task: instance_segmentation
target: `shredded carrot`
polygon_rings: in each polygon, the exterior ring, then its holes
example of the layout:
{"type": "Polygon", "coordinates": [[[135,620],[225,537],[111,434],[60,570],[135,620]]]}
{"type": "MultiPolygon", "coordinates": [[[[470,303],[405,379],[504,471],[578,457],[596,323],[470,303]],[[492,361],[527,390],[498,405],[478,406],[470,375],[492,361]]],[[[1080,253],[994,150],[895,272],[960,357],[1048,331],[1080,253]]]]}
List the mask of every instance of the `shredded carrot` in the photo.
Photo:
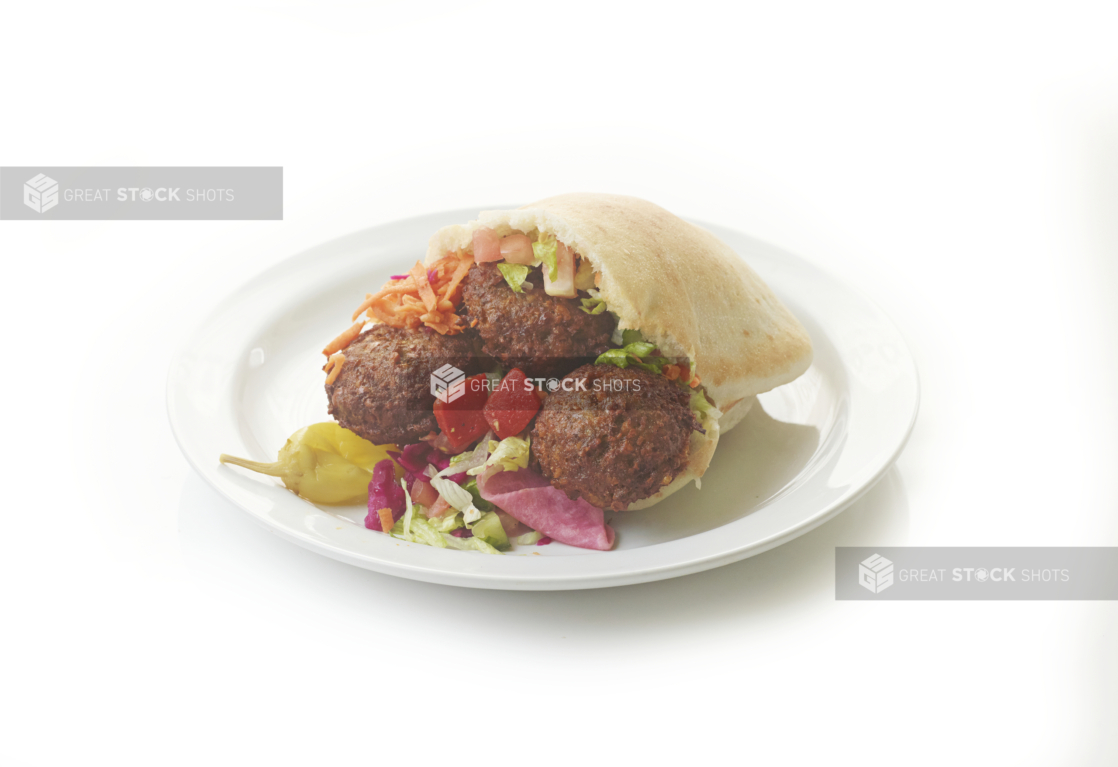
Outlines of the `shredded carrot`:
{"type": "Polygon", "coordinates": [[[339,376],[346,359],[344,353],[338,352],[329,357],[324,369],[328,374],[326,381],[327,385],[333,384],[339,376]]]}
{"type": "Polygon", "coordinates": [[[410,271],[410,273],[416,284],[419,296],[428,310],[433,312],[437,305],[438,300],[429,282],[427,271],[418,260],[415,265],[410,271]]]}
{"type": "Polygon", "coordinates": [[[443,296],[443,297],[453,301],[453,294],[459,284],[468,272],[473,263],[470,257],[463,253],[459,257],[459,263],[443,296]]]}
{"type": "Polygon", "coordinates": [[[690,381],[689,385],[691,388],[695,388],[700,385],[701,381],[699,376],[695,374],[690,381]]]}
{"type": "Polygon", "coordinates": [[[395,284],[389,284],[376,293],[368,296],[353,314],[352,319],[355,320],[365,311],[373,304],[386,296],[394,294],[405,294],[413,292],[417,289],[415,284],[410,276],[407,280],[399,281],[395,284]]]}
{"type": "Polygon", "coordinates": [[[394,525],[393,515],[391,509],[387,508],[380,508],[377,512],[381,524],[382,532],[390,533],[394,525]]]}
{"type": "MultiPolygon", "coordinates": [[[[456,334],[465,330],[464,319],[454,312],[460,301],[459,286],[474,262],[470,254],[459,251],[451,252],[428,267],[418,262],[405,277],[391,280],[376,293],[367,293],[365,299],[353,314],[354,322],[364,313],[368,320],[397,327],[414,329],[425,325],[443,334],[456,334]]],[[[353,329],[341,335],[334,343],[350,343],[344,339],[353,329]]]]}
{"type": "Polygon", "coordinates": [[[378,302],[370,304],[367,311],[370,318],[382,323],[392,325],[396,324],[396,315],[394,307],[391,309],[378,302]]]}
{"type": "Polygon", "coordinates": [[[662,366],[662,373],[670,380],[674,381],[680,378],[680,368],[676,365],[670,364],[662,366]]]}
{"type": "Polygon", "coordinates": [[[329,357],[336,352],[346,348],[359,336],[364,325],[364,322],[356,322],[355,324],[338,336],[324,348],[323,353],[325,356],[329,357]]]}

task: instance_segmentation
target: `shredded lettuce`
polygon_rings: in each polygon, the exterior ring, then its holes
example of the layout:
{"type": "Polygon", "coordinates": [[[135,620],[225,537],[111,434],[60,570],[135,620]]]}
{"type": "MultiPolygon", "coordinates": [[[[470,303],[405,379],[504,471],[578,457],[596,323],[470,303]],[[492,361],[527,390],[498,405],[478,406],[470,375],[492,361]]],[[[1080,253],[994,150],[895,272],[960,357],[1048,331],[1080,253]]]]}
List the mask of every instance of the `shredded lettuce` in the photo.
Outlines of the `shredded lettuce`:
{"type": "Polygon", "coordinates": [[[485,512],[472,527],[473,538],[460,539],[443,534],[464,526],[464,516],[462,512],[455,512],[433,520],[428,520],[422,510],[422,506],[414,505],[407,491],[405,481],[400,481],[404,488],[406,504],[405,514],[396,523],[391,532],[393,536],[409,542],[440,548],[452,547],[457,549],[470,550],[499,554],[501,549],[509,549],[509,541],[498,516],[494,511],[485,512]]]}
{"type": "Polygon", "coordinates": [[[631,359],[630,355],[623,349],[611,349],[601,354],[595,361],[595,364],[611,364],[623,369],[629,366],[631,359]]]}
{"type": "Polygon", "coordinates": [[[557,254],[557,241],[554,235],[540,232],[538,236],[538,241],[532,244],[534,256],[548,267],[549,271],[549,279],[554,282],[558,277],[557,254]]]}
{"type": "Polygon", "coordinates": [[[641,361],[633,363],[635,366],[655,374],[661,374],[663,366],[670,363],[669,359],[662,357],[646,357],[641,361]]]}
{"type": "Polygon", "coordinates": [[[626,344],[624,347],[625,352],[639,358],[645,357],[651,354],[656,347],[650,343],[641,341],[626,344]]]}
{"type": "Polygon", "coordinates": [[[408,542],[415,543],[441,548],[447,548],[446,538],[421,514],[414,513],[414,507],[409,505],[409,509],[401,519],[397,521],[391,532],[394,537],[400,538],[408,542]]]}
{"type": "Polygon", "coordinates": [[[601,297],[593,298],[581,298],[581,310],[588,314],[595,315],[602,314],[607,308],[605,301],[601,297]]]}
{"type": "MultiPolygon", "coordinates": [[[[596,315],[605,312],[608,308],[599,290],[591,288],[587,291],[590,297],[581,299],[581,310],[589,314],[596,315]]],[[[617,340],[620,341],[620,331],[615,328],[615,335],[617,335],[617,340]]],[[[576,275],[576,288],[577,286],[577,273],[576,275]]]]}
{"type": "Polygon", "coordinates": [[[528,463],[530,446],[530,437],[523,439],[514,436],[503,439],[498,443],[491,439],[489,445],[490,455],[484,465],[468,470],[467,474],[474,476],[481,475],[489,466],[498,466],[505,471],[514,471],[527,467],[528,463]]]}
{"type": "Polygon", "coordinates": [[[473,503],[476,508],[483,512],[492,512],[495,508],[493,504],[483,499],[477,486],[477,481],[475,477],[471,477],[463,486],[473,497],[473,503]]]}
{"type": "Polygon", "coordinates": [[[488,444],[493,435],[492,431],[489,431],[473,451],[451,457],[449,464],[446,468],[437,473],[436,477],[447,477],[465,472],[472,468],[483,465],[488,456],[488,444]]]}
{"type": "Polygon", "coordinates": [[[529,273],[529,266],[520,264],[511,264],[502,262],[497,265],[498,269],[504,277],[505,281],[514,292],[519,293],[523,293],[522,287],[529,273]]]}
{"type": "Polygon", "coordinates": [[[496,450],[499,446],[499,442],[490,438],[487,448],[490,454],[489,458],[486,463],[479,467],[477,467],[467,470],[467,475],[472,476],[476,476],[482,474],[488,466],[489,460],[491,460],[496,450]]]}
{"type": "Polygon", "coordinates": [[[447,540],[445,536],[439,532],[425,519],[418,517],[412,520],[413,531],[412,535],[414,542],[422,543],[434,547],[443,548],[447,548],[447,540]]]}
{"type": "Polygon", "coordinates": [[[484,540],[475,536],[476,537],[462,538],[452,537],[444,538],[444,546],[465,551],[478,551],[483,553],[499,555],[501,552],[484,540]]]}
{"type": "Polygon", "coordinates": [[[692,390],[689,405],[691,410],[699,414],[699,420],[704,421],[708,419],[719,419],[722,415],[721,411],[708,400],[702,390],[697,387],[692,390]]]}
{"type": "Polygon", "coordinates": [[[431,484],[448,504],[457,510],[463,513],[463,518],[468,525],[481,517],[481,511],[474,506],[472,495],[464,488],[447,478],[432,478],[431,484]]]}
{"type": "Polygon", "coordinates": [[[530,436],[523,439],[512,436],[502,440],[487,461],[487,465],[500,465],[504,471],[515,471],[519,469],[527,468],[530,449],[530,436]]]}
{"type": "Polygon", "coordinates": [[[445,514],[442,516],[428,520],[428,523],[437,531],[441,533],[448,533],[464,526],[461,512],[457,512],[445,514]]]}
{"type": "Polygon", "coordinates": [[[611,364],[623,369],[631,366],[640,368],[649,372],[660,374],[664,365],[669,364],[669,359],[660,356],[654,357],[648,356],[656,349],[655,345],[644,340],[639,331],[630,329],[622,331],[621,338],[622,348],[609,350],[600,355],[596,360],[596,364],[611,364]]]}
{"type": "MultiPolygon", "coordinates": [[[[472,538],[459,538],[443,534],[463,526],[461,513],[457,513],[433,520],[428,520],[422,513],[414,513],[409,524],[405,521],[406,515],[397,522],[392,531],[393,536],[409,542],[440,548],[453,548],[463,550],[480,551],[484,553],[497,554],[501,553],[494,544],[501,543],[500,538],[504,531],[495,512],[490,512],[482,517],[482,521],[491,516],[496,520],[496,526],[500,532],[492,528],[492,523],[484,525],[480,538],[476,532],[472,538]],[[405,526],[410,526],[410,532],[405,532],[405,526]]],[[[508,547],[507,535],[502,546],[508,547]]]]}
{"type": "Polygon", "coordinates": [[[534,545],[544,536],[538,531],[532,531],[516,538],[516,543],[519,545],[534,545]]]}
{"type": "Polygon", "coordinates": [[[633,343],[644,342],[644,339],[639,330],[633,329],[627,329],[622,331],[622,340],[621,345],[623,346],[628,345],[633,343]]]}
{"type": "Polygon", "coordinates": [[[483,515],[481,519],[470,528],[475,538],[480,538],[499,550],[510,548],[506,533],[496,512],[491,511],[483,515]]]}
{"type": "Polygon", "coordinates": [[[407,483],[406,479],[401,479],[400,483],[404,493],[406,505],[406,510],[402,519],[403,523],[403,530],[405,537],[410,536],[411,525],[414,514],[414,506],[407,487],[407,483]]]}

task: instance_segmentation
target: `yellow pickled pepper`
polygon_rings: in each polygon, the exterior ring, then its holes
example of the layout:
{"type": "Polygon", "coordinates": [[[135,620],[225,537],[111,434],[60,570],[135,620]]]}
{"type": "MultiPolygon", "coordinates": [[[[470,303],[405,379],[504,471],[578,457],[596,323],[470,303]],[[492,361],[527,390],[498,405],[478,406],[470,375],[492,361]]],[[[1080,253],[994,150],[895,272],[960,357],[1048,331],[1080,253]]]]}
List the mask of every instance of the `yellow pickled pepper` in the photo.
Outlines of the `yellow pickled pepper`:
{"type": "MultiPolygon", "coordinates": [[[[301,429],[291,436],[280,451],[276,463],[264,463],[222,454],[219,459],[222,463],[235,465],[281,479],[286,487],[309,501],[326,504],[358,503],[366,500],[374,466],[380,461],[389,458],[388,450],[397,451],[397,447],[392,444],[378,446],[333,422],[321,422],[301,429]]],[[[404,473],[398,464],[395,468],[398,479],[404,473]]]]}

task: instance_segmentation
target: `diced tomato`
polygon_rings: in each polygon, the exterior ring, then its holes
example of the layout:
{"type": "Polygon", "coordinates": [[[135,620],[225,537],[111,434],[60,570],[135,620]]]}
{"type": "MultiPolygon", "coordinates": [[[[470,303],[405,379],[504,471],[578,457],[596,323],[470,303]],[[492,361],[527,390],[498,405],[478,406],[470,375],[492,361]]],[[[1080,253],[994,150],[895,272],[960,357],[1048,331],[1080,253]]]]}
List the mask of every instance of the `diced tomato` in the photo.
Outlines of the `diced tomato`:
{"type": "Polygon", "coordinates": [[[535,259],[531,240],[527,235],[519,234],[510,234],[500,240],[500,254],[509,263],[516,264],[529,265],[533,263],[535,259]]]}
{"type": "Polygon", "coordinates": [[[691,380],[690,361],[686,360],[679,365],[680,372],[678,378],[684,382],[688,382],[691,380]]]}
{"type": "Polygon", "coordinates": [[[545,292],[549,295],[562,297],[573,298],[577,296],[577,291],[574,284],[576,269],[575,253],[568,248],[563,243],[558,242],[556,251],[557,267],[556,281],[551,281],[550,276],[550,270],[545,266],[543,270],[545,292]]]}
{"type": "Polygon", "coordinates": [[[526,428],[540,408],[540,401],[535,392],[534,388],[529,385],[526,375],[518,368],[513,368],[504,378],[490,397],[484,408],[484,416],[489,425],[500,439],[516,435],[526,428]]]}
{"type": "Polygon", "coordinates": [[[482,263],[501,260],[502,256],[501,249],[501,240],[492,229],[482,228],[475,231],[472,238],[475,263],[482,263]]]}
{"type": "Polygon", "coordinates": [[[485,434],[489,429],[483,410],[488,396],[487,377],[482,374],[464,380],[465,390],[461,395],[449,403],[438,400],[434,403],[434,414],[442,432],[453,449],[459,450],[485,434]]]}

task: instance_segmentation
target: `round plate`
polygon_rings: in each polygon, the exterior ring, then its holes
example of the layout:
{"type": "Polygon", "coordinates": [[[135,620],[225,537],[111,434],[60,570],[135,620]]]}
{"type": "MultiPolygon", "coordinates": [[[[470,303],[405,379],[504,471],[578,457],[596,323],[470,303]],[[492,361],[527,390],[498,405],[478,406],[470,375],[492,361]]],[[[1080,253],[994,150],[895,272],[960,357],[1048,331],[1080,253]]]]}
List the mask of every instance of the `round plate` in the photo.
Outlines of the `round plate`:
{"type": "Polygon", "coordinates": [[[271,530],[307,548],[348,563],[397,576],[457,586],[528,590],[595,588],[664,579],[724,565],[778,546],[824,523],[869,489],[901,452],[914,423],[919,399],[916,369],[908,347],[890,320],[866,298],[799,258],[734,231],[703,224],[743,256],[809,330],[816,351],[812,367],[796,381],[765,394],[741,424],[723,436],[700,489],[690,485],[651,509],[612,515],[618,544],[606,553],[558,545],[520,547],[502,557],[410,544],[363,528],[364,508],[316,506],[302,500],[271,478],[218,464],[221,452],[271,462],[290,435],[307,424],[328,420],[321,348],[350,323],[350,314],[371,290],[424,257],[428,238],[440,226],[472,220],[478,209],[445,212],[376,227],[321,245],[278,264],[238,290],[215,310],[175,358],[168,376],[168,408],[171,425],[185,457],[208,483],[271,530]]]}

